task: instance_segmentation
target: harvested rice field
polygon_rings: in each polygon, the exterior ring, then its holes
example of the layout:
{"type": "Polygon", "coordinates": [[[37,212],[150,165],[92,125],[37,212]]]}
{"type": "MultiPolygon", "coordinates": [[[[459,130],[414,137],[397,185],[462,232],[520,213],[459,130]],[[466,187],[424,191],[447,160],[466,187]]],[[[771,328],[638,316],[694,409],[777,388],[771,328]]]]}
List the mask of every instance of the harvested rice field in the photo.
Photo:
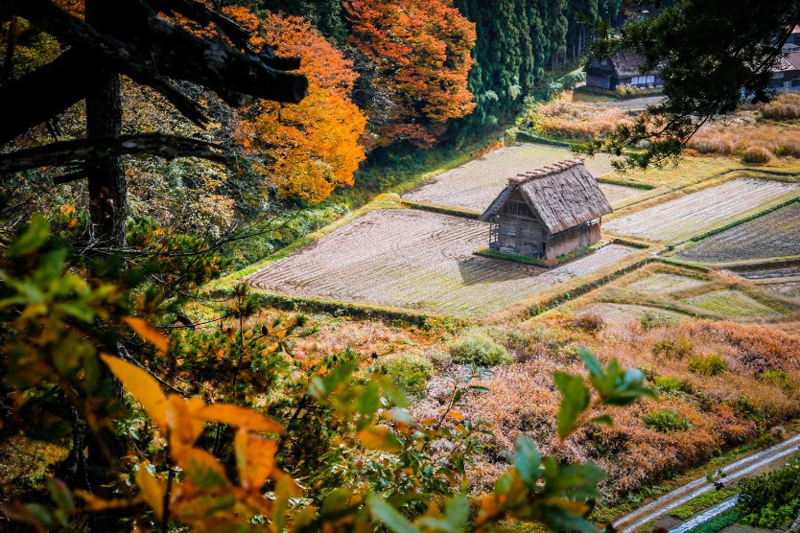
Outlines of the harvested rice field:
{"type": "Polygon", "coordinates": [[[643,279],[630,284],[625,287],[626,289],[651,295],[658,296],[672,292],[694,288],[705,284],[706,282],[701,280],[673,274],[659,273],[655,273],[643,279]]]}
{"type": "Polygon", "coordinates": [[[464,316],[478,316],[499,310],[543,291],[557,284],[611,265],[638,251],[634,248],[618,245],[608,245],[587,256],[550,270],[513,262],[474,256],[473,252],[487,246],[489,225],[473,220],[414,210],[387,209],[371,212],[293,254],[274,263],[246,279],[255,288],[311,297],[360,302],[464,316]]]}
{"type": "MultiPolygon", "coordinates": [[[[403,195],[404,199],[415,202],[445,205],[483,212],[506,185],[509,178],[523,172],[534,170],[544,166],[575,157],[568,148],[540,144],[522,143],[497,150],[457,168],[444,173],[422,184],[403,195]]],[[[586,160],[585,165],[594,177],[598,177],[611,171],[610,157],[606,154],[601,154],[586,160]]],[[[641,193],[638,189],[616,186],[609,186],[616,188],[611,192],[618,197],[628,188],[631,195],[641,193]]],[[[607,186],[603,184],[604,193],[607,186]]]]}
{"type": "Polygon", "coordinates": [[[777,283],[762,284],[761,287],[775,294],[788,298],[800,300],[800,280],[788,281],[777,283]]]}
{"type": "Polygon", "coordinates": [[[659,319],[668,320],[678,322],[689,317],[679,313],[654,307],[640,305],[611,303],[599,303],[592,303],[584,307],[577,315],[578,316],[589,313],[595,313],[600,315],[607,324],[619,326],[638,321],[647,314],[659,319]]]}
{"type": "Polygon", "coordinates": [[[716,313],[726,317],[737,318],[772,317],[779,316],[782,314],[775,310],[759,302],[747,295],[739,291],[730,289],[724,289],[703,294],[683,300],[690,305],[716,313]]]}
{"type": "Polygon", "coordinates": [[[800,202],[796,202],[791,205],[702,240],[696,245],[679,253],[676,257],[686,260],[700,262],[723,262],[800,255],[800,202]]]}
{"type": "Polygon", "coordinates": [[[612,206],[618,203],[643,193],[645,192],[644,190],[620,185],[605,183],[600,183],[599,186],[606,198],[612,206]]]}
{"type": "Polygon", "coordinates": [[[712,229],[749,211],[776,200],[790,197],[800,191],[800,185],[769,180],[748,178],[740,178],[681,197],[647,209],[611,220],[604,224],[604,230],[618,234],[665,242],[678,242],[712,229]]]}

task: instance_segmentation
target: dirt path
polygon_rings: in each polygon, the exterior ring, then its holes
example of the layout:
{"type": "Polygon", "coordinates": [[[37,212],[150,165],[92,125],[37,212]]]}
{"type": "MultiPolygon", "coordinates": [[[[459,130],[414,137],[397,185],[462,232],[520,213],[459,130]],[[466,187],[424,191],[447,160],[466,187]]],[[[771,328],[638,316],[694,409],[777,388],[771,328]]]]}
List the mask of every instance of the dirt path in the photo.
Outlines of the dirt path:
{"type": "MultiPolygon", "coordinates": [[[[640,527],[664,515],[691,500],[715,489],[714,485],[704,477],[687,484],[666,495],[661,497],[614,522],[613,527],[622,533],[634,531],[640,527]]],[[[724,482],[728,484],[737,479],[750,475],[775,464],[800,451],[800,433],[772,447],[753,454],[739,460],[721,469],[725,474],[724,482]]]]}

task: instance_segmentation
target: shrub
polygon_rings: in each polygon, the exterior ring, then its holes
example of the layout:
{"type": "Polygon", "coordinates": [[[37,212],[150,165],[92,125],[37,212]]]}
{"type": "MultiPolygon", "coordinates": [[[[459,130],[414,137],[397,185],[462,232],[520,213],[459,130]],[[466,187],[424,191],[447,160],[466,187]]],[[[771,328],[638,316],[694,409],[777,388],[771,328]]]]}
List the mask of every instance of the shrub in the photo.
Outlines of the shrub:
{"type": "Polygon", "coordinates": [[[794,459],[781,469],[762,475],[751,478],[746,478],[739,481],[741,491],[737,510],[740,514],[742,523],[761,528],[776,529],[789,524],[800,512],[800,459],[794,459]]]}
{"type": "Polygon", "coordinates": [[[794,390],[795,385],[784,370],[780,369],[776,369],[772,370],[766,370],[758,377],[765,382],[780,387],[789,391],[794,390]]]}
{"type": "Polygon", "coordinates": [[[672,409],[663,409],[642,415],[642,419],[646,425],[653,428],[662,433],[666,433],[691,429],[692,425],[676,411],[672,409]]]}
{"type": "Polygon", "coordinates": [[[682,390],[684,386],[683,380],[677,377],[673,376],[656,376],[654,379],[655,388],[662,392],[674,392],[682,390]]]}
{"type": "Polygon", "coordinates": [[[442,352],[437,350],[432,352],[428,354],[428,357],[433,364],[436,368],[443,369],[449,367],[452,363],[452,358],[449,353],[442,352]]]}
{"type": "Polygon", "coordinates": [[[583,331],[592,335],[596,335],[606,326],[603,316],[598,313],[592,312],[586,312],[575,316],[570,325],[575,329],[583,331]]]}
{"type": "Polygon", "coordinates": [[[743,162],[753,164],[764,164],[769,162],[772,158],[772,153],[766,148],[759,146],[750,146],[744,152],[742,158],[743,162]]]}
{"type": "Polygon", "coordinates": [[[658,342],[652,347],[652,353],[657,356],[662,355],[672,358],[681,359],[692,354],[695,346],[689,341],[683,338],[679,338],[678,340],[665,339],[658,342]]]}
{"type": "Polygon", "coordinates": [[[763,117],[774,120],[794,120],[800,118],[800,95],[792,94],[784,94],[779,96],[771,102],[762,106],[761,111],[763,117]]]}
{"type": "Polygon", "coordinates": [[[800,142],[788,140],[779,141],[776,145],[775,150],[776,156],[783,157],[787,157],[800,158],[800,142]]]}
{"type": "Polygon", "coordinates": [[[392,380],[396,386],[409,395],[419,396],[424,392],[427,381],[434,375],[434,366],[427,358],[415,353],[409,353],[392,358],[386,365],[386,370],[388,375],[392,380]]]}
{"type": "Polygon", "coordinates": [[[641,328],[645,331],[658,328],[671,326],[675,324],[676,320],[663,314],[646,311],[642,316],[639,321],[641,328]]]}
{"type": "Polygon", "coordinates": [[[468,334],[449,346],[450,352],[454,362],[460,364],[466,364],[482,366],[492,366],[511,362],[511,358],[505,348],[497,343],[490,337],[484,333],[480,332],[476,332],[468,334]]]}
{"type": "Polygon", "coordinates": [[[719,354],[710,354],[705,356],[698,356],[690,358],[688,367],[690,371],[698,374],[712,376],[724,373],[728,369],[726,364],[719,354]]]}

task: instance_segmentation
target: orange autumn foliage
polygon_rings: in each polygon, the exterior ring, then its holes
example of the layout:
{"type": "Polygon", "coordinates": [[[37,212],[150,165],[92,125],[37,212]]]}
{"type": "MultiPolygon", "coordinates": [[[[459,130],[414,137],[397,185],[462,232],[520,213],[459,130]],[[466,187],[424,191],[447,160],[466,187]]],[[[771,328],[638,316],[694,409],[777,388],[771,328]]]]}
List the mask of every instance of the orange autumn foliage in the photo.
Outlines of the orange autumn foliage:
{"type": "Polygon", "coordinates": [[[408,140],[422,146],[430,146],[443,131],[446,120],[467,116],[474,108],[473,96],[467,86],[468,75],[473,63],[471,52],[476,40],[475,25],[467,20],[453,5],[451,0],[352,0],[345,3],[345,8],[352,25],[351,43],[374,62],[377,73],[374,83],[376,89],[389,97],[393,106],[386,120],[377,129],[378,145],[398,140],[408,140]]]}
{"type": "Polygon", "coordinates": [[[325,200],[336,187],[352,185],[354,173],[365,156],[364,151],[358,142],[366,126],[366,118],[348,96],[358,75],[351,68],[352,64],[337,50],[307,21],[299,17],[289,17],[273,14],[263,20],[262,32],[267,43],[276,46],[280,55],[301,58],[300,72],[309,78],[309,94],[299,105],[283,106],[279,103],[262,101],[246,110],[236,136],[237,142],[251,152],[268,149],[268,156],[256,167],[269,178],[281,197],[299,198],[314,203],[325,200]]]}

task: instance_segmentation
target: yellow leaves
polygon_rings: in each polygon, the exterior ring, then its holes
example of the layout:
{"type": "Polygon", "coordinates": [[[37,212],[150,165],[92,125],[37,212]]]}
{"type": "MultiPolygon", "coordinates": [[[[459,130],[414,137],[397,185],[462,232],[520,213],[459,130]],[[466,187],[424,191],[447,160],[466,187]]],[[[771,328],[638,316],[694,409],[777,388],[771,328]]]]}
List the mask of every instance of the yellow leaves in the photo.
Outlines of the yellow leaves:
{"type": "Polygon", "coordinates": [[[115,375],[141,404],[145,411],[153,420],[165,435],[167,428],[166,403],[167,399],[161,390],[157,381],[144,370],[136,365],[106,354],[102,354],[101,358],[115,375]]]}
{"type": "Polygon", "coordinates": [[[194,416],[196,412],[205,407],[205,403],[200,398],[194,398],[184,401],[179,395],[170,395],[165,409],[166,411],[167,425],[170,429],[170,438],[171,454],[175,457],[180,457],[185,448],[191,447],[203,431],[204,423],[202,419],[194,416]]]}
{"type": "Polygon", "coordinates": [[[144,339],[152,344],[162,353],[166,353],[168,349],[169,341],[166,336],[162,334],[153,326],[145,320],[135,317],[124,317],[123,320],[139,335],[144,339]]]}
{"type": "Polygon", "coordinates": [[[141,495],[146,503],[155,511],[157,515],[161,518],[163,511],[163,504],[165,492],[165,487],[164,482],[156,477],[149,471],[147,467],[150,463],[146,462],[141,464],[135,474],[135,480],[141,492],[141,495]]]}
{"type": "Polygon", "coordinates": [[[125,508],[133,505],[137,505],[142,501],[141,494],[132,500],[124,499],[117,499],[107,500],[100,498],[89,492],[81,489],[74,489],[73,494],[85,502],[84,509],[95,512],[104,510],[125,508]]]}
{"type": "Polygon", "coordinates": [[[253,431],[275,433],[284,433],[285,429],[277,422],[261,414],[249,409],[242,408],[232,404],[214,404],[205,407],[197,411],[194,415],[208,421],[217,422],[237,427],[245,427],[253,431]]]}
{"type": "Polygon", "coordinates": [[[358,437],[363,446],[368,449],[388,451],[386,452],[392,452],[401,450],[401,446],[396,436],[394,436],[388,428],[370,426],[358,432],[358,437]]]}
{"type": "Polygon", "coordinates": [[[240,481],[243,488],[257,490],[261,488],[273,471],[275,464],[275,456],[277,452],[277,442],[253,435],[245,428],[241,428],[236,434],[234,443],[237,466],[240,476],[240,481]]]}

